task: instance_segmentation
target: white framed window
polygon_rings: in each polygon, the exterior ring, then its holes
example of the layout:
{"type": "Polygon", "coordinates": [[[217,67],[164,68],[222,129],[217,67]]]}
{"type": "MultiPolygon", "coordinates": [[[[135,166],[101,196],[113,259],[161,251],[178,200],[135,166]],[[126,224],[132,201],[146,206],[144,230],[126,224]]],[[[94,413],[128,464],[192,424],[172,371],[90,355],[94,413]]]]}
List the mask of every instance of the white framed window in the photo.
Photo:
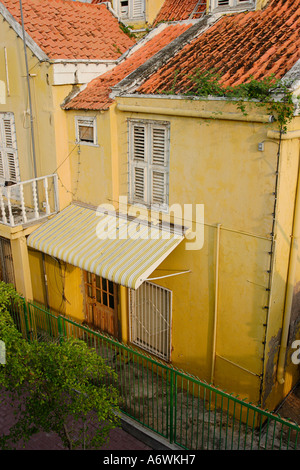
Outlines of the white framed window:
{"type": "Polygon", "coordinates": [[[18,157],[15,126],[14,114],[9,112],[7,113],[0,113],[0,181],[8,183],[17,183],[20,181],[20,177],[18,157]]]}
{"type": "Polygon", "coordinates": [[[97,145],[96,119],[97,118],[91,117],[75,116],[76,136],[76,142],[79,143],[91,145],[97,145]]]}
{"type": "Polygon", "coordinates": [[[129,314],[130,336],[130,341],[141,348],[154,355],[166,361],[171,361],[171,322],[172,300],[172,291],[152,283],[146,281],[136,290],[129,290],[129,314]]]}
{"type": "Polygon", "coordinates": [[[169,155],[170,123],[162,121],[134,120],[129,120],[129,195],[130,203],[142,204],[163,210],[167,210],[168,206],[169,192],[169,155]]]}
{"type": "Polygon", "coordinates": [[[228,7],[232,8],[237,7],[242,7],[242,6],[246,7],[250,7],[254,6],[254,0],[213,0],[212,3],[214,9],[220,7],[228,7]]]}
{"type": "Polygon", "coordinates": [[[145,15],[145,0],[114,0],[113,4],[118,16],[124,19],[144,19],[145,15]]]}

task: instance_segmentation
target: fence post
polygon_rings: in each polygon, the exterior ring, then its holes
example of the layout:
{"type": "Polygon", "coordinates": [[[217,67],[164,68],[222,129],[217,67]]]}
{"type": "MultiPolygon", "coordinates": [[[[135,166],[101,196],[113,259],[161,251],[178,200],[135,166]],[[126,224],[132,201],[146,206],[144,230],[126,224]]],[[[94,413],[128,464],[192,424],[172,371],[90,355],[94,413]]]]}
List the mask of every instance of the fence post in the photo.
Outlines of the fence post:
{"type": "Polygon", "coordinates": [[[175,372],[171,367],[170,372],[170,438],[169,438],[171,445],[174,441],[174,391],[175,389],[174,384],[175,372]]]}
{"type": "Polygon", "coordinates": [[[64,336],[64,333],[62,321],[62,317],[59,315],[57,318],[58,330],[59,340],[60,345],[64,336]]]}
{"type": "Polygon", "coordinates": [[[23,299],[23,303],[24,319],[25,325],[26,337],[30,342],[30,332],[28,318],[27,304],[25,299],[23,299]]]}

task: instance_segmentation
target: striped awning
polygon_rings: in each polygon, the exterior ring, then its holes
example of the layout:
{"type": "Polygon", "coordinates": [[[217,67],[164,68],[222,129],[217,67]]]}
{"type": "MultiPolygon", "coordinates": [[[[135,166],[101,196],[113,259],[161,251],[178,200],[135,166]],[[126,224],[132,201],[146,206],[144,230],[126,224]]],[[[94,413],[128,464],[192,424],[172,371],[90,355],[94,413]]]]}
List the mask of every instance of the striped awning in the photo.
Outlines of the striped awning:
{"type": "Polygon", "coordinates": [[[75,204],[72,204],[42,225],[29,236],[27,241],[28,246],[77,267],[100,276],[116,283],[136,290],[161,263],[179,244],[185,236],[181,231],[177,232],[150,225],[143,221],[132,220],[125,216],[99,209],[95,210],[75,204]]]}

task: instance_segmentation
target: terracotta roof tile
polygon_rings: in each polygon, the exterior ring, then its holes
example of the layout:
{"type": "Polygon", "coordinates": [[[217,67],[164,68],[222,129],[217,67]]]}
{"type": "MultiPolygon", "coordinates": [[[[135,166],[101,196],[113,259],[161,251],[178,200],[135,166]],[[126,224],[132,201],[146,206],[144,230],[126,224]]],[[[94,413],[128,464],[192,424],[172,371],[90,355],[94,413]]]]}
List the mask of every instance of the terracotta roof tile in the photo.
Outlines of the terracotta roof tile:
{"type": "MultiPolygon", "coordinates": [[[[200,0],[165,0],[165,1],[158,14],[155,20],[154,24],[158,24],[159,22],[166,21],[182,21],[190,18],[190,16],[200,0]]],[[[204,12],[206,8],[206,4],[203,3],[197,11],[204,12]]],[[[195,16],[196,19],[200,16],[195,16]]]]}
{"type": "MultiPolygon", "coordinates": [[[[26,31],[50,59],[74,59],[115,60],[134,44],[133,40],[120,29],[118,21],[111,13],[104,4],[96,5],[66,0],[23,0],[23,14],[26,31]]],[[[0,0],[19,23],[21,23],[19,0],[0,0]]]]}
{"type": "Polygon", "coordinates": [[[155,73],[136,91],[140,93],[152,94],[167,91],[174,87],[174,78],[176,73],[175,93],[185,93],[190,91],[194,84],[190,77],[198,70],[206,71],[216,69],[221,77],[220,81],[226,85],[235,85],[245,82],[251,78],[260,79],[274,74],[278,78],[282,78],[288,71],[300,58],[300,36],[299,32],[300,16],[300,0],[274,0],[263,10],[224,16],[207,30],[183,48],[155,73]]]}
{"type": "Polygon", "coordinates": [[[155,35],[144,43],[142,41],[140,47],[136,46],[128,57],[122,61],[110,71],[91,81],[84,90],[72,99],[69,103],[64,106],[64,109],[108,109],[113,101],[109,96],[112,87],[118,83],[159,51],[191,26],[191,24],[177,24],[165,26],[161,32],[155,35]]]}

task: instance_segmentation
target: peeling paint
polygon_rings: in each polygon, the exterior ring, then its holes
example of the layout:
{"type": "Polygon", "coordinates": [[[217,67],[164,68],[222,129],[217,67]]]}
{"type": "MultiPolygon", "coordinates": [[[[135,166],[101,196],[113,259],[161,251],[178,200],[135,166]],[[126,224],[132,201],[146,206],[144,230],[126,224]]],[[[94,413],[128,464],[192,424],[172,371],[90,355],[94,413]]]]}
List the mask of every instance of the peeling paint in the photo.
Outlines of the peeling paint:
{"type": "Polygon", "coordinates": [[[268,358],[266,365],[265,376],[265,384],[264,395],[262,399],[263,407],[267,398],[271,393],[273,387],[276,381],[277,361],[278,354],[279,350],[282,329],[280,329],[277,334],[277,335],[272,337],[268,344],[269,349],[268,358]]]}

